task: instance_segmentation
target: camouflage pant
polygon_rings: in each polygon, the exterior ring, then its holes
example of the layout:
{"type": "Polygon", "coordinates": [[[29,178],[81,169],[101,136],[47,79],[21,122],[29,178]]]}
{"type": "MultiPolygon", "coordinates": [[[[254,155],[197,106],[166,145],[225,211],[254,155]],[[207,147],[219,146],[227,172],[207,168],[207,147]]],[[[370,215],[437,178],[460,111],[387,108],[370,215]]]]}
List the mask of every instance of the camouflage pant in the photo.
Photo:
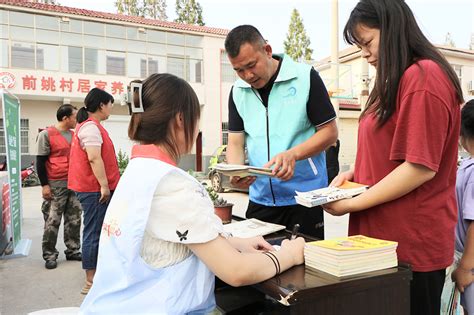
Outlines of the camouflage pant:
{"type": "Polygon", "coordinates": [[[65,251],[66,256],[72,255],[80,252],[80,235],[82,210],[81,205],[74,192],[64,187],[50,187],[54,198],[50,201],[44,200],[42,206],[42,211],[45,223],[42,243],[43,259],[46,260],[56,259],[59,253],[56,248],[58,233],[62,216],[64,219],[64,241],[67,248],[65,251]]]}

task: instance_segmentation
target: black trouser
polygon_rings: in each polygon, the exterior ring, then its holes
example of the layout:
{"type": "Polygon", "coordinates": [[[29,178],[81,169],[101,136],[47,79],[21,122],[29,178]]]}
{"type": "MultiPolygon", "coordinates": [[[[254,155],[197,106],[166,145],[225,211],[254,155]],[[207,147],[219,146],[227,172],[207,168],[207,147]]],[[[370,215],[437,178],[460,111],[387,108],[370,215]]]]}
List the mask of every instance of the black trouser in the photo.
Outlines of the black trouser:
{"type": "Polygon", "coordinates": [[[445,279],[445,269],[438,270],[429,272],[413,272],[413,278],[411,282],[411,315],[440,315],[441,296],[445,279]]]}
{"type": "Polygon", "coordinates": [[[282,206],[274,207],[261,205],[250,201],[248,207],[246,214],[246,218],[256,218],[263,221],[284,225],[285,225],[287,229],[291,231],[294,225],[298,223],[300,226],[299,232],[320,239],[324,239],[324,226],[323,211],[320,206],[310,208],[300,205],[282,206]]]}

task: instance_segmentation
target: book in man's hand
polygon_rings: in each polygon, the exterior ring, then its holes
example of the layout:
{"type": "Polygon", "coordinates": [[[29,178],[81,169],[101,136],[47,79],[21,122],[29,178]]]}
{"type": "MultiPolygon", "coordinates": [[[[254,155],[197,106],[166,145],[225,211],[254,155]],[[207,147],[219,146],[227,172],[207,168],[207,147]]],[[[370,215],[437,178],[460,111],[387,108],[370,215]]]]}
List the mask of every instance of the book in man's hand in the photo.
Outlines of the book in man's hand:
{"type": "Polygon", "coordinates": [[[218,172],[228,176],[237,176],[241,177],[254,176],[272,176],[272,169],[268,168],[259,167],[246,165],[228,164],[222,163],[214,165],[214,169],[218,172]]]}
{"type": "Polygon", "coordinates": [[[328,273],[337,277],[346,277],[363,273],[373,271],[395,267],[398,265],[396,250],[398,243],[396,242],[372,238],[361,235],[352,236],[312,242],[307,243],[304,250],[305,262],[306,266],[328,273]]]}
{"type": "Polygon", "coordinates": [[[332,186],[305,192],[294,191],[296,192],[295,199],[297,203],[307,207],[314,207],[320,205],[347,198],[351,198],[364,192],[368,189],[368,186],[362,184],[346,181],[341,185],[337,187],[332,186]]]}

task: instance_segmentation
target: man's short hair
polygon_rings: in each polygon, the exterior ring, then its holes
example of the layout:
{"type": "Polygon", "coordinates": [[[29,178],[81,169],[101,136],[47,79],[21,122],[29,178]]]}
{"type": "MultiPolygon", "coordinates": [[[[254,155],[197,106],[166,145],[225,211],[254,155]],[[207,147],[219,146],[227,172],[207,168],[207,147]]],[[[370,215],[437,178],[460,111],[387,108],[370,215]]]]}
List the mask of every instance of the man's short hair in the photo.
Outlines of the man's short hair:
{"type": "Polygon", "coordinates": [[[69,117],[73,114],[74,110],[77,110],[77,108],[69,104],[63,104],[58,108],[56,116],[58,121],[60,122],[65,117],[69,117]]]}
{"type": "Polygon", "coordinates": [[[258,29],[251,25],[240,25],[231,30],[228,34],[225,41],[225,48],[227,53],[230,58],[234,58],[238,56],[241,46],[246,43],[253,44],[251,45],[257,44],[264,45],[266,41],[258,30],[258,29]]]}

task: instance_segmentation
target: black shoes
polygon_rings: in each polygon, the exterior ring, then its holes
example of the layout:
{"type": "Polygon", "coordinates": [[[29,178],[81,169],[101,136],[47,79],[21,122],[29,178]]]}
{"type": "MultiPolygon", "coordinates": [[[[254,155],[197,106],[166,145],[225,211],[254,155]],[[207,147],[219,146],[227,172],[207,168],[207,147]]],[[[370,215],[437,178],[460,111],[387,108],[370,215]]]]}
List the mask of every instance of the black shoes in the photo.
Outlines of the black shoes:
{"type": "Polygon", "coordinates": [[[66,260],[81,261],[82,261],[82,255],[79,251],[78,253],[70,255],[68,255],[66,256],[66,260]]]}
{"type": "Polygon", "coordinates": [[[57,263],[56,260],[47,260],[45,263],[45,268],[48,269],[55,269],[57,267],[57,263]]]}

